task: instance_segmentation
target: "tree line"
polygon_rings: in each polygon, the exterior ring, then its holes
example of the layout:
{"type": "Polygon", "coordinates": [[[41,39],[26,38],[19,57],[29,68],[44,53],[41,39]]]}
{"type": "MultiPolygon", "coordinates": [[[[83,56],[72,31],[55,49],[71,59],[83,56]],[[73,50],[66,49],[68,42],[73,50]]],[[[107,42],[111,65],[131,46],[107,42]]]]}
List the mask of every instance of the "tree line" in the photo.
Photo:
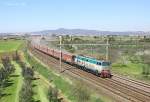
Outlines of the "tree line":
{"type": "Polygon", "coordinates": [[[9,80],[11,74],[14,73],[15,69],[14,65],[12,64],[10,58],[6,56],[6,57],[1,58],[2,63],[3,67],[0,68],[0,98],[4,95],[3,91],[6,85],[7,87],[9,80]]]}
{"type": "Polygon", "coordinates": [[[34,72],[32,68],[31,67],[27,67],[25,63],[21,61],[18,61],[19,64],[22,70],[22,75],[24,79],[23,80],[23,84],[21,89],[19,93],[19,102],[34,102],[33,95],[34,95],[33,88],[33,83],[32,83],[34,79],[34,72]]]}
{"type": "Polygon", "coordinates": [[[21,74],[23,77],[23,84],[19,93],[19,102],[34,102],[33,95],[34,95],[33,88],[33,83],[32,83],[35,78],[34,77],[34,72],[33,68],[27,66],[26,63],[23,62],[20,57],[19,53],[16,51],[16,52],[13,56],[13,58],[20,66],[22,70],[21,74]]]}
{"type": "MultiPolygon", "coordinates": [[[[22,61],[21,60],[19,55],[16,51],[16,55],[13,56],[13,57],[19,64],[22,70],[22,75],[24,79],[23,78],[23,83],[22,87],[20,91],[19,100],[19,102],[34,102],[35,100],[33,98],[34,93],[33,90],[33,86],[32,81],[36,79],[34,76],[34,68],[35,70],[34,66],[30,67],[29,67],[22,61]]],[[[58,89],[54,87],[49,86],[49,88],[47,92],[47,97],[49,101],[50,102],[61,102],[61,100],[58,96],[58,89]]]]}

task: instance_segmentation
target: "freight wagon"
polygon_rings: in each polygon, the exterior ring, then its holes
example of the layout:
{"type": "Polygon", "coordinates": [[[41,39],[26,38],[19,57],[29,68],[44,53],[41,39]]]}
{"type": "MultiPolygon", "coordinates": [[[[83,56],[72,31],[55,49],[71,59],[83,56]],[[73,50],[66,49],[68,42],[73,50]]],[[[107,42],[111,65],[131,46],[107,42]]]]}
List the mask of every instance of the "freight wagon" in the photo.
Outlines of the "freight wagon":
{"type": "MultiPolygon", "coordinates": [[[[74,65],[80,66],[82,69],[90,71],[98,76],[102,77],[106,77],[105,78],[107,77],[110,78],[111,76],[110,68],[111,63],[107,61],[102,60],[98,60],[94,58],[88,57],[87,56],[75,55],[65,52],[61,52],[61,57],[63,61],[68,63],[74,65]]],[[[60,51],[48,48],[49,47],[38,45],[34,45],[33,47],[38,50],[47,54],[58,59],[60,58],[60,51]]]]}

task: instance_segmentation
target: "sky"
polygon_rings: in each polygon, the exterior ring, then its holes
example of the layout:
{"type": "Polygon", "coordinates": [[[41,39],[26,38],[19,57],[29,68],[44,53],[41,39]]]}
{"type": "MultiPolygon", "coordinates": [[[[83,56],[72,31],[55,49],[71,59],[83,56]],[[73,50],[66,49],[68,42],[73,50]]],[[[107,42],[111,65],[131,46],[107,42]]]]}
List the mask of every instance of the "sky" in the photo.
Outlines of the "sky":
{"type": "Polygon", "coordinates": [[[44,30],[63,28],[74,29],[88,29],[104,31],[150,31],[150,0],[0,0],[0,32],[4,33],[11,32],[28,32],[44,30]]]}

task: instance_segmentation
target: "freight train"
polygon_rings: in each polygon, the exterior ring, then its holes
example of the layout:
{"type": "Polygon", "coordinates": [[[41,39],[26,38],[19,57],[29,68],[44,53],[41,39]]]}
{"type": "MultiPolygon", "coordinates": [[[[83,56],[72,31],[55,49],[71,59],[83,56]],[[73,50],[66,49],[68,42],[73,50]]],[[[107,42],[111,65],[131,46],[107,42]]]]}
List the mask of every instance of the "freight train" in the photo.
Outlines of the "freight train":
{"type": "Polygon", "coordinates": [[[111,70],[110,72],[111,67],[111,63],[107,61],[102,60],[98,60],[94,58],[89,57],[81,55],[76,55],[64,52],[61,52],[57,50],[49,48],[46,46],[36,44],[32,44],[32,47],[35,47],[33,48],[44,53],[55,58],[59,59],[61,54],[62,61],[63,61],[72,65],[73,65],[77,66],[86,71],[88,71],[95,74],[95,75],[99,76],[103,78],[111,78],[112,74],[111,76],[111,70]]]}

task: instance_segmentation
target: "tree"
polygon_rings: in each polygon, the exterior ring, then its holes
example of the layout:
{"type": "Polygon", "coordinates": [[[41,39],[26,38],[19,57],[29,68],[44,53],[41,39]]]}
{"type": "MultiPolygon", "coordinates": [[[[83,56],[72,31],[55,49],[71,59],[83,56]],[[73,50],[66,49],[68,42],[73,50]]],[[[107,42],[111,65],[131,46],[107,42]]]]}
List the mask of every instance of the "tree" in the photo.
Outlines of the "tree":
{"type": "MultiPolygon", "coordinates": [[[[3,79],[5,79],[3,78],[3,73],[2,70],[0,70],[0,98],[2,97],[2,92],[3,90],[2,90],[2,83],[3,83],[3,79]]],[[[0,68],[1,69],[1,68],[0,68]]]]}
{"type": "Polygon", "coordinates": [[[14,72],[15,70],[14,65],[12,65],[9,57],[4,57],[6,58],[2,58],[2,63],[4,67],[5,73],[7,76],[8,78],[8,75],[14,72]]]}
{"type": "Polygon", "coordinates": [[[49,100],[49,102],[59,102],[58,93],[58,92],[57,88],[55,88],[49,87],[48,93],[47,96],[49,100]]]}
{"type": "Polygon", "coordinates": [[[97,36],[92,37],[95,39],[96,39],[99,37],[97,36]]]}
{"type": "Polygon", "coordinates": [[[13,57],[13,60],[18,61],[20,60],[20,55],[19,57],[18,51],[15,51],[15,54],[11,57],[13,57]]]}
{"type": "Polygon", "coordinates": [[[10,60],[9,57],[6,57],[2,58],[2,60],[3,68],[0,68],[0,99],[2,96],[2,92],[5,85],[9,78],[10,74],[12,74],[15,70],[14,66],[12,65],[10,60]]]}
{"type": "Polygon", "coordinates": [[[143,54],[145,55],[141,55],[141,62],[145,64],[145,66],[143,66],[143,70],[142,74],[146,76],[148,76],[150,73],[150,55],[143,54]]]}
{"type": "Polygon", "coordinates": [[[22,76],[26,79],[33,79],[34,73],[33,69],[32,69],[29,67],[24,67],[22,70],[22,76]]]}
{"type": "Polygon", "coordinates": [[[73,94],[76,98],[77,96],[77,101],[80,102],[89,102],[90,100],[90,96],[91,96],[89,91],[87,87],[80,82],[79,82],[76,84],[75,85],[73,89],[74,90],[73,94]]]}
{"type": "Polygon", "coordinates": [[[85,41],[80,38],[77,37],[73,39],[73,42],[76,43],[83,43],[85,41]]]}
{"type": "Polygon", "coordinates": [[[20,89],[19,102],[33,102],[33,94],[32,85],[30,80],[25,80],[21,90],[20,89]]]}
{"type": "Polygon", "coordinates": [[[53,92],[52,94],[52,89],[53,88],[49,87],[47,97],[48,95],[48,98],[49,102],[52,102],[53,92]]]}
{"type": "Polygon", "coordinates": [[[113,36],[109,36],[108,38],[109,42],[114,42],[115,41],[115,37],[113,36]]]}
{"type": "Polygon", "coordinates": [[[19,63],[22,69],[22,75],[24,78],[24,82],[20,91],[19,98],[19,102],[33,102],[33,97],[34,93],[32,87],[32,79],[34,79],[34,72],[32,68],[26,66],[26,64],[19,59],[18,63],[19,63]]]}
{"type": "Polygon", "coordinates": [[[98,98],[94,101],[97,102],[104,102],[99,98],[98,98]]]}

